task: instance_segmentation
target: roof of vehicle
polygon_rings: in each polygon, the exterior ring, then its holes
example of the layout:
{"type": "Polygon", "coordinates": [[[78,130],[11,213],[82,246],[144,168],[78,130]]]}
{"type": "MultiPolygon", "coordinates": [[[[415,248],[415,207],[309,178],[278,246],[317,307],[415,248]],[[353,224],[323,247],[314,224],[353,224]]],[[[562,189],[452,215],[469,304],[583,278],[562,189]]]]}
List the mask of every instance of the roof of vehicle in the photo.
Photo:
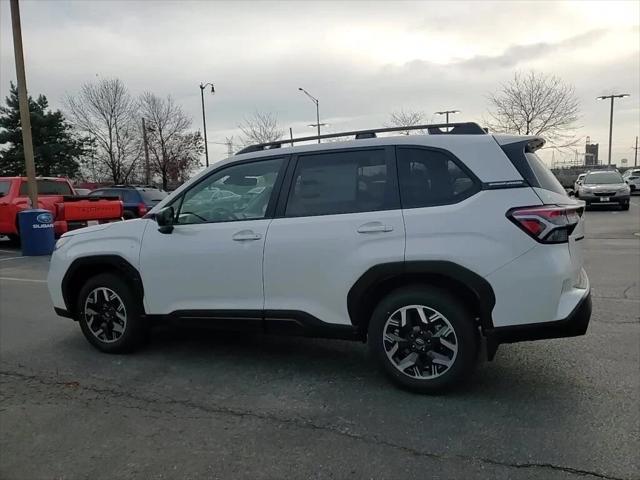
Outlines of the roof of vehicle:
{"type": "MultiPolygon", "coordinates": [[[[36,180],[45,180],[62,182],[69,183],[69,180],[65,178],[57,177],[36,177],[36,180]]],[[[0,180],[22,180],[26,181],[29,179],[25,176],[13,176],[11,177],[0,177],[0,180]]]]}
{"type": "Polygon", "coordinates": [[[153,186],[147,185],[113,185],[109,186],[104,186],[96,189],[94,190],[109,189],[133,189],[145,191],[146,190],[161,190],[158,188],[153,186]]]}

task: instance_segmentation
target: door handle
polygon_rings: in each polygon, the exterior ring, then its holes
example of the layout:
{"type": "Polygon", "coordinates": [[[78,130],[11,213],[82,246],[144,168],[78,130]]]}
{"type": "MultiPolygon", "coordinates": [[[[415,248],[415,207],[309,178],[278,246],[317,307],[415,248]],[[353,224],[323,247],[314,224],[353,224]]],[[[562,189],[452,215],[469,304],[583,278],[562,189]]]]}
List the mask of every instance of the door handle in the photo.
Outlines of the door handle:
{"type": "Polygon", "coordinates": [[[251,230],[243,230],[236,233],[231,237],[235,241],[251,241],[258,240],[262,238],[262,234],[258,234],[251,230]]]}
{"type": "Polygon", "coordinates": [[[381,222],[370,222],[362,225],[357,229],[357,233],[368,233],[385,232],[389,232],[393,231],[393,227],[389,225],[382,224],[381,222]]]}

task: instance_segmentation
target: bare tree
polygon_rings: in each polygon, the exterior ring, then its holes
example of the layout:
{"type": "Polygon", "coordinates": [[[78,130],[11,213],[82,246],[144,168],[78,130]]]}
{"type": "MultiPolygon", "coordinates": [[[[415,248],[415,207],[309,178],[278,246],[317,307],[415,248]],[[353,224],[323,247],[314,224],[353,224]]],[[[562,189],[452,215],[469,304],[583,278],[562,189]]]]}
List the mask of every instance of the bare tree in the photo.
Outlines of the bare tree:
{"type": "Polygon", "coordinates": [[[279,127],[276,116],[270,113],[254,112],[252,117],[244,119],[243,123],[238,126],[243,134],[241,141],[243,145],[248,145],[258,143],[266,143],[276,141],[282,138],[284,134],[284,130],[279,127]]]}
{"type": "Polygon", "coordinates": [[[188,132],[192,122],[190,117],[175,102],[172,97],[168,96],[164,99],[150,92],[145,92],[140,98],[140,113],[146,119],[148,143],[152,172],[161,176],[163,189],[167,189],[168,180],[178,181],[178,177],[182,175],[180,169],[187,169],[187,173],[200,163],[198,156],[205,145],[200,136],[188,132]]]}
{"type": "Polygon", "coordinates": [[[559,147],[572,144],[579,116],[579,104],[572,86],[565,83],[558,77],[537,72],[531,71],[526,73],[516,73],[510,82],[502,85],[498,91],[489,95],[490,108],[488,125],[491,130],[504,133],[513,133],[523,135],[541,135],[545,137],[551,146],[559,147]]]}
{"type": "MultiPolygon", "coordinates": [[[[421,111],[399,110],[401,111],[392,112],[386,127],[404,127],[415,126],[423,124],[425,120],[425,113],[421,111]]],[[[406,135],[413,133],[423,133],[423,130],[407,130],[400,132],[406,135]]]]}
{"type": "Polygon", "coordinates": [[[114,183],[120,183],[127,182],[136,165],[141,153],[141,143],[136,121],[137,115],[137,107],[136,103],[121,80],[117,79],[102,79],[95,83],[87,83],[82,86],[79,94],[75,96],[67,95],[65,102],[72,123],[76,129],[88,135],[94,142],[96,149],[93,157],[96,175],[109,177],[114,183]]]}

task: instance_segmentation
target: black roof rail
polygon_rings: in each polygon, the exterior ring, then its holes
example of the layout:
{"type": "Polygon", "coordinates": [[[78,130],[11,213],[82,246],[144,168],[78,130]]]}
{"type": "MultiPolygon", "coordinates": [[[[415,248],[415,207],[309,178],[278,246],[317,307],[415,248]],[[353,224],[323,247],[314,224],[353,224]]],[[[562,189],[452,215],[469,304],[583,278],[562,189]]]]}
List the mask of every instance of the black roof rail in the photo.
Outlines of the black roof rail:
{"type": "Polygon", "coordinates": [[[487,131],[475,122],[462,122],[460,123],[445,123],[421,125],[397,127],[391,127],[335,133],[290,139],[285,139],[258,144],[250,145],[237,152],[236,155],[278,148],[284,145],[299,142],[309,141],[349,136],[353,136],[357,139],[376,138],[378,133],[382,133],[415,130],[425,130],[431,135],[437,134],[458,135],[473,135],[477,134],[482,135],[487,134],[487,131]]]}

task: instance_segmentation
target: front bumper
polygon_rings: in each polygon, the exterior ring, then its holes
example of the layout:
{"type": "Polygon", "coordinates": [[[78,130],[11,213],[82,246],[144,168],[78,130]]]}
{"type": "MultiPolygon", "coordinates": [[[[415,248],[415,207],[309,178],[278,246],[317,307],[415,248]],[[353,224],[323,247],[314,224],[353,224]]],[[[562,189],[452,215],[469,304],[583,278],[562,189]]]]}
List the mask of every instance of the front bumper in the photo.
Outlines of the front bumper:
{"type": "Polygon", "coordinates": [[[596,204],[600,203],[604,204],[611,203],[624,203],[628,202],[630,197],[630,193],[618,193],[606,196],[602,195],[598,195],[581,193],[578,198],[583,201],[590,203],[596,204]],[[605,202],[601,200],[603,198],[608,198],[609,200],[605,202]]]}
{"type": "Polygon", "coordinates": [[[567,317],[557,321],[500,327],[484,331],[487,341],[487,353],[489,361],[493,359],[499,345],[505,343],[512,343],[537,340],[580,336],[586,333],[590,320],[592,309],[591,295],[589,291],[578,303],[567,317]]]}

